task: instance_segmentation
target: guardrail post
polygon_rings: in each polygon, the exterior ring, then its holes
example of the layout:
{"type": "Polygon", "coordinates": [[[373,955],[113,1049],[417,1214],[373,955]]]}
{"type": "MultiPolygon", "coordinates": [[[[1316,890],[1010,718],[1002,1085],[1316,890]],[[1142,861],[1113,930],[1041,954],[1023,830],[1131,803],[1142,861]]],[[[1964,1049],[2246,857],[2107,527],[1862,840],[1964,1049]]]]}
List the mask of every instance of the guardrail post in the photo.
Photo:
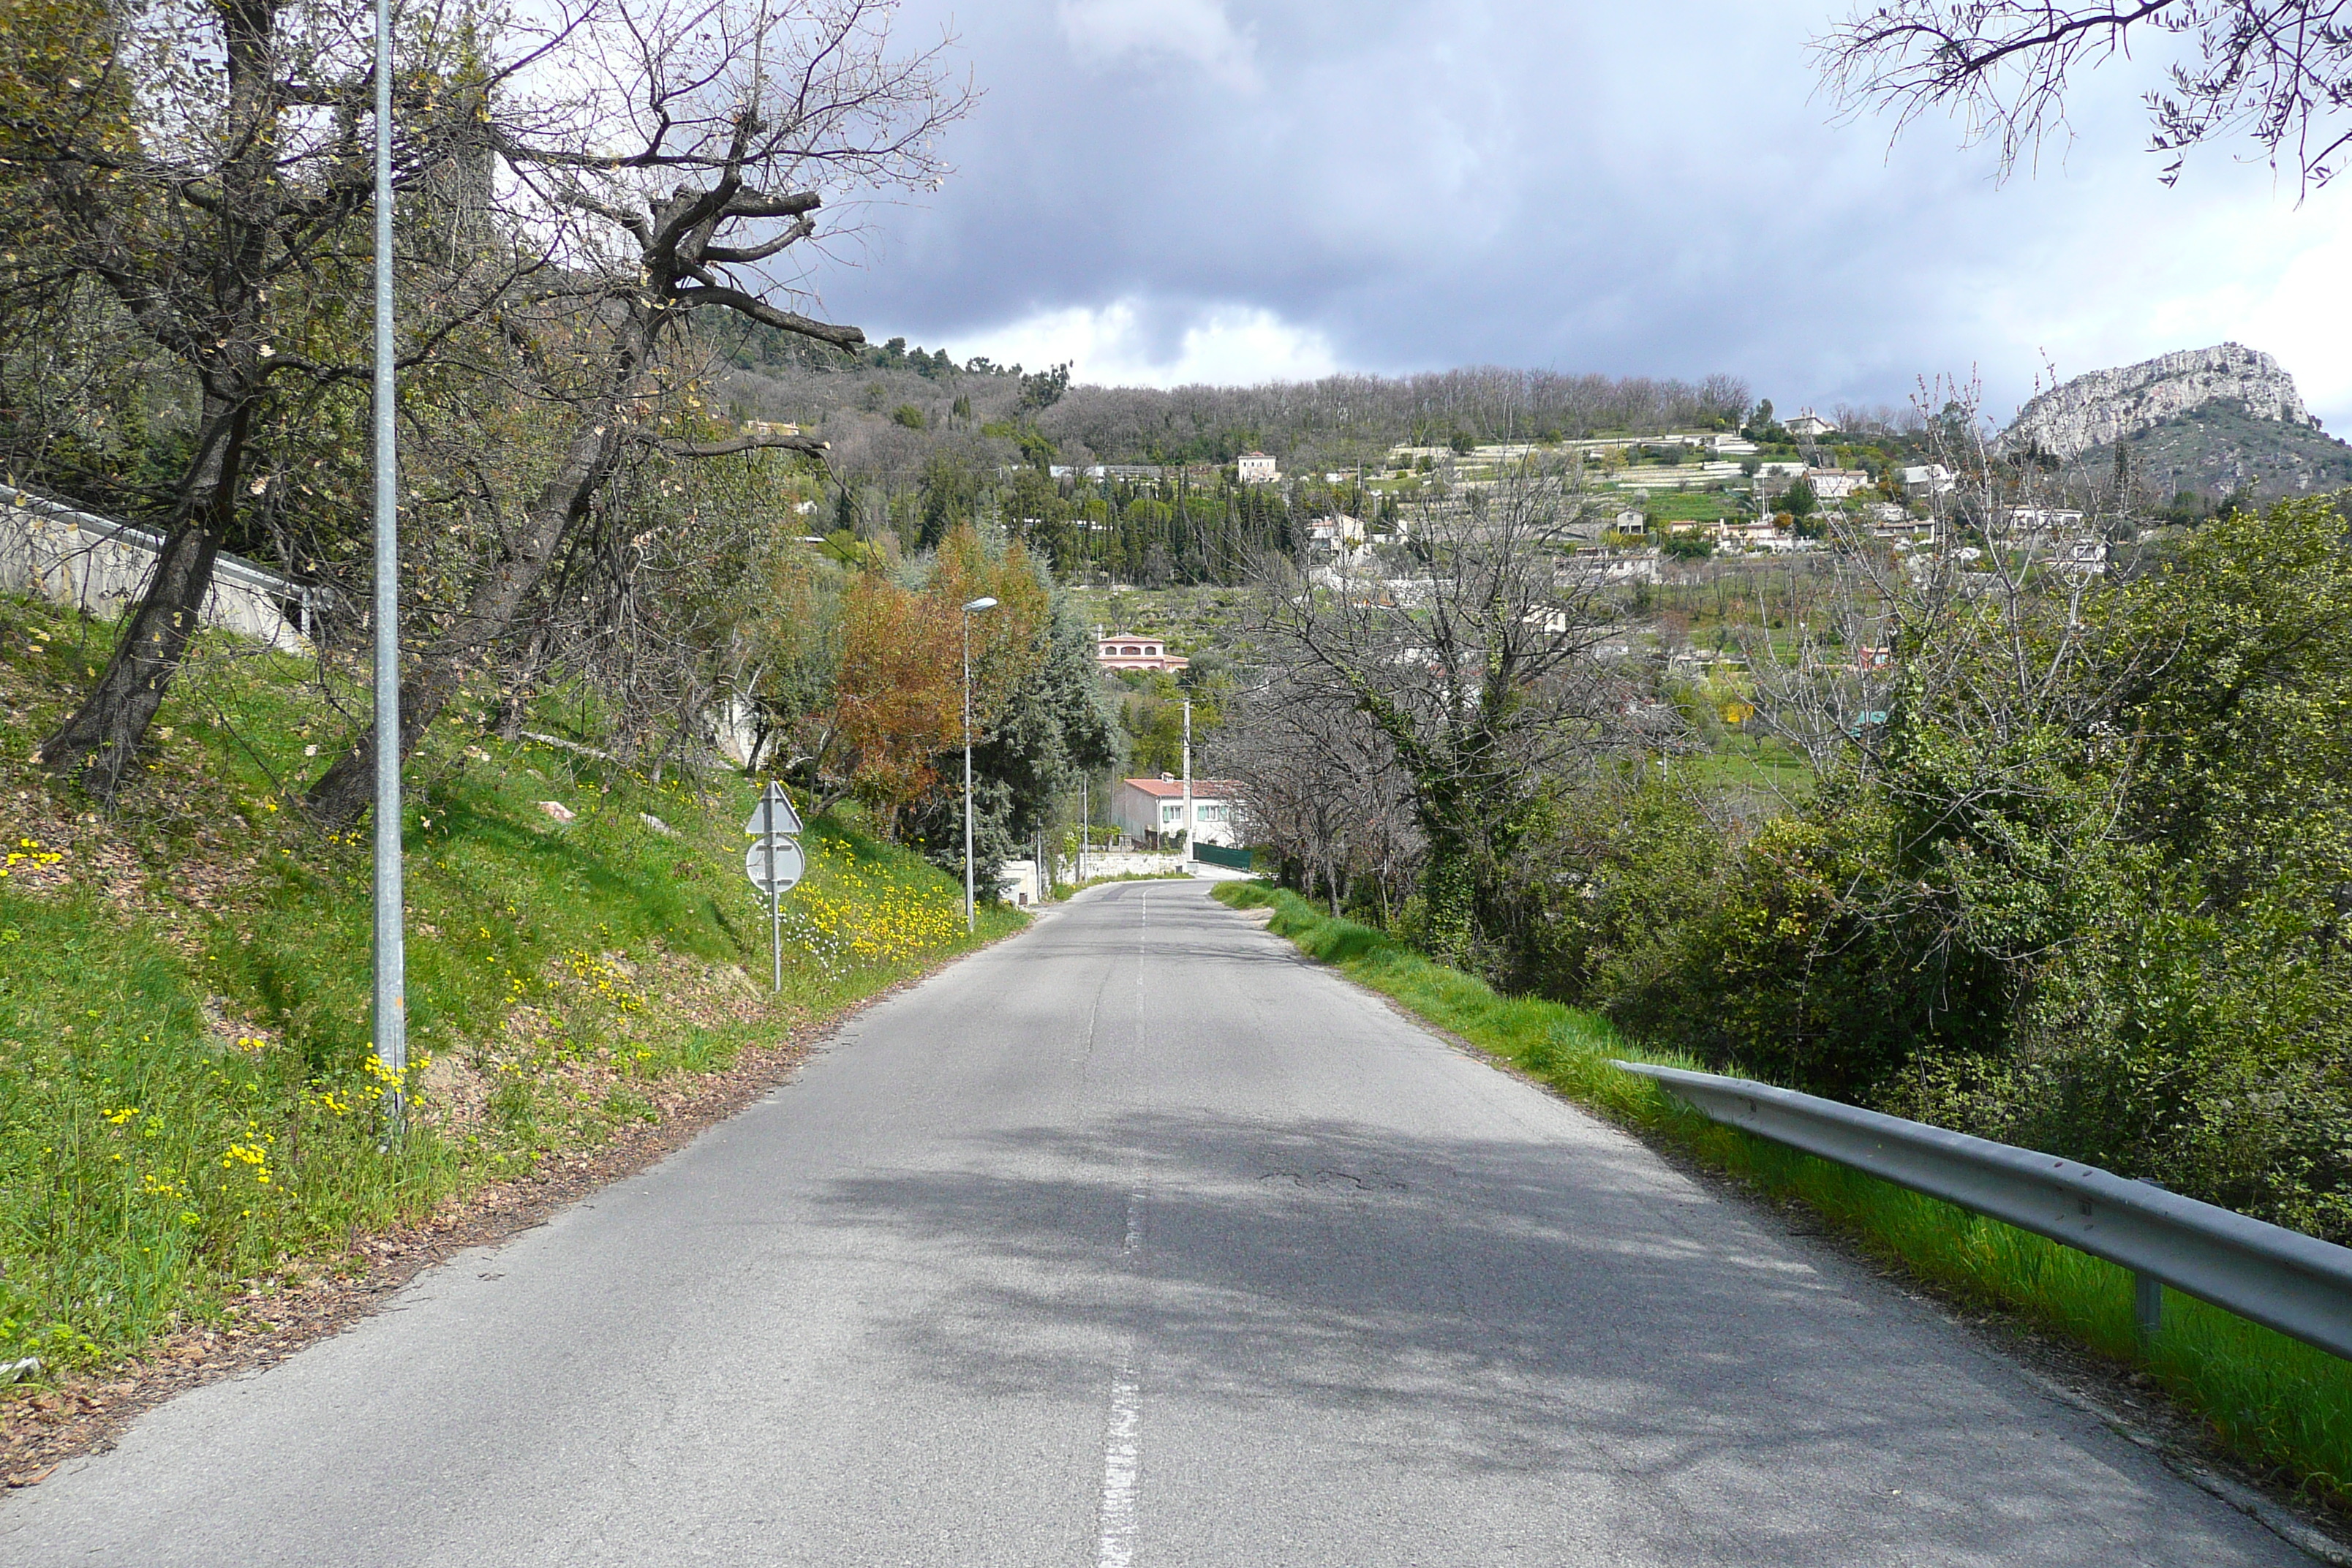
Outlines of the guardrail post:
{"type": "MultiPolygon", "coordinates": [[[[2163,1310],[2163,1280],[2143,1270],[2134,1270],[2134,1320],[2137,1337],[2144,1347],[2152,1343],[2161,1331],[2163,1310]]],[[[2170,1191],[2151,1177],[2142,1176],[2135,1179],[2139,1183],[2161,1192],[2170,1191]]]]}
{"type": "Polygon", "coordinates": [[[2142,1271],[2134,1271],[2134,1317],[2137,1332],[2143,1344],[2151,1343],[2161,1331],[2163,1307],[2163,1281],[2156,1277],[2142,1271]]]}

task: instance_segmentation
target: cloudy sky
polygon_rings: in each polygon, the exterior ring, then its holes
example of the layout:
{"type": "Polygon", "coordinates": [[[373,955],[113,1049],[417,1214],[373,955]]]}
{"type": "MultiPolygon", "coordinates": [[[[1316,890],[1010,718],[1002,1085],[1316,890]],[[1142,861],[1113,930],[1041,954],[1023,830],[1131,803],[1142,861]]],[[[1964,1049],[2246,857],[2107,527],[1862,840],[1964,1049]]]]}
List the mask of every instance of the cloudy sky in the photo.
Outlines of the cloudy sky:
{"type": "Polygon", "coordinates": [[[1806,43],[1843,12],[1842,0],[1730,0],[1643,6],[1501,0],[907,0],[898,36],[915,41],[948,32],[984,97],[948,143],[958,173],[937,195],[865,208],[850,265],[826,273],[826,306],[872,333],[1031,365],[1071,359],[1080,381],[1162,384],[1301,378],[1342,369],[1394,373],[1480,363],[1624,374],[1739,374],[1782,406],[1906,401],[1923,374],[1980,375],[1989,413],[2004,419],[2049,364],[2062,376],[2232,338],[2279,356],[2332,430],[2352,427],[2352,183],[2296,205],[2292,181],[2210,150],[2171,192],[2159,184],[2136,97],[2162,61],[2146,57],[2088,79],[2071,104],[2076,138],[2000,184],[1989,149],[1961,150],[1954,125],[1923,122],[1892,148],[1884,121],[1839,121],[1816,91],[1806,43]]]}

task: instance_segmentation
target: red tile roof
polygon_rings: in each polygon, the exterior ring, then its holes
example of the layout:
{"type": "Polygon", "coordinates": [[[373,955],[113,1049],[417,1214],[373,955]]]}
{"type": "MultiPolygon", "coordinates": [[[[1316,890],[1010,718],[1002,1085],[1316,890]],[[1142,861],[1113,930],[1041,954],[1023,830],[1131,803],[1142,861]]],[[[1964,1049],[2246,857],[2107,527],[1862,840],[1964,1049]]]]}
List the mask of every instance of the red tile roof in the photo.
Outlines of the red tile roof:
{"type": "MultiPolygon", "coordinates": [[[[1181,799],[1183,795],[1182,780],[1166,781],[1156,778],[1129,778],[1122,782],[1143,793],[1165,799],[1181,799]]],[[[1236,781],[1196,778],[1192,782],[1194,799],[1236,795],[1239,787],[1236,781]]]]}

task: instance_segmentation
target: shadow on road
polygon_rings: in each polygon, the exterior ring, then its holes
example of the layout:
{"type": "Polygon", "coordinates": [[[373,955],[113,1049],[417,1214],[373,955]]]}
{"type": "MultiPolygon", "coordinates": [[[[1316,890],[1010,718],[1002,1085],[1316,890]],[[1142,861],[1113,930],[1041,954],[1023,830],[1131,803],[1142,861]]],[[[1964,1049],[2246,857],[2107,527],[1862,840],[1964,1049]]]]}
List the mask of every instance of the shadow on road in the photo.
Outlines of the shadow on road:
{"type": "Polygon", "coordinates": [[[2098,1542],[2125,1545],[2155,1522],[2154,1469],[2042,1399],[1927,1312],[1834,1260],[1816,1259],[1674,1176],[1639,1148],[1614,1139],[1474,1142],[1328,1121],[1270,1125],[1181,1113],[1129,1116],[1085,1133],[1037,1128],[973,1142],[962,1167],[853,1176],[833,1184],[818,1207],[830,1223],[898,1235],[959,1276],[894,1327],[900,1352],[965,1389],[1077,1391],[1102,1382],[1104,1366],[1075,1349],[1108,1332],[1137,1335],[1154,1385],[1244,1423],[1281,1415],[1343,1436],[1330,1460],[1467,1476],[1499,1474],[1606,1495],[1672,1500],[1666,1512],[1611,1527],[1656,1532],[1659,1547],[1736,1541],[1759,1563],[1847,1562],[1861,1543],[1940,1541],[1939,1561],[2092,1562],[2098,1542]],[[1140,1192],[1139,1247],[1122,1251],[1130,1199],[1140,1192]]]}

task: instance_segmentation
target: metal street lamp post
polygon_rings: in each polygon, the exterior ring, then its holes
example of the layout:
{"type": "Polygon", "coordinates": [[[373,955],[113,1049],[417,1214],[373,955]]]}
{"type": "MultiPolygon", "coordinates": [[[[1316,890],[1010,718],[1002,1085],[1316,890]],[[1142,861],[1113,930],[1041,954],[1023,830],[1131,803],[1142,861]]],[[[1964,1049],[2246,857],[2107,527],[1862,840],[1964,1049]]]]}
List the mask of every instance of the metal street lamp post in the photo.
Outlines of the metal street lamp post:
{"type": "Polygon", "coordinates": [[[375,752],[373,820],[373,1025],[375,1056],[387,1081],[394,1128],[401,1126],[405,1100],[404,959],[400,755],[394,321],[393,258],[392,93],[393,40],[390,0],[379,0],[376,7],[375,103],[373,449],[374,453],[373,716],[375,752]]]}
{"type": "Polygon", "coordinates": [[[981,597],[962,605],[963,647],[962,720],[964,745],[964,818],[967,930],[969,935],[976,930],[974,876],[974,848],[971,742],[971,615],[994,608],[999,601],[992,597],[981,597]]]}

